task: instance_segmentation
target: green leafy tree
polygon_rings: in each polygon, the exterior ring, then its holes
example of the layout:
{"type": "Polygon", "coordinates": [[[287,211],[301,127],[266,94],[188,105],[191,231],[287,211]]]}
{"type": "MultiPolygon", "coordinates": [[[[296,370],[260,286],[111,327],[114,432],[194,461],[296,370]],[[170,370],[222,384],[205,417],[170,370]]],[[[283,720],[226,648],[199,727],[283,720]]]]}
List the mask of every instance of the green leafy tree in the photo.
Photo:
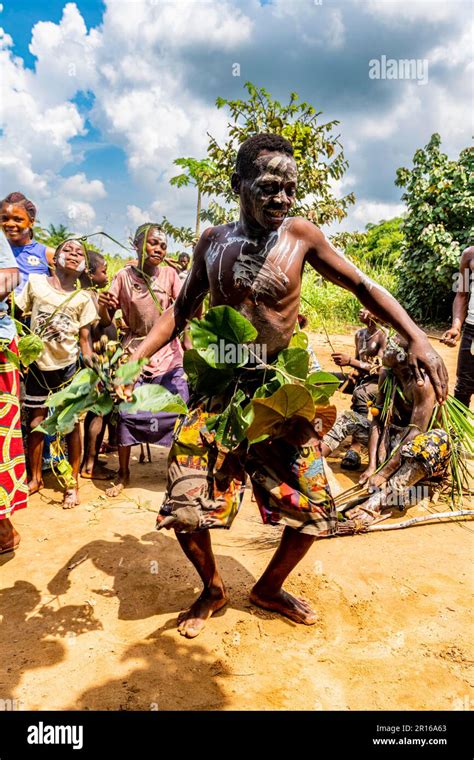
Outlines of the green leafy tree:
{"type": "Polygon", "coordinates": [[[186,172],[172,179],[171,183],[179,186],[194,184],[198,189],[198,215],[202,221],[218,224],[238,218],[238,203],[231,189],[230,182],[239,146],[250,136],[263,132],[270,132],[282,135],[292,142],[299,175],[297,198],[291,214],[304,216],[319,225],[342,220],[347,214],[347,208],[356,200],[352,193],[337,199],[332,190],[332,182],[341,179],[348,167],[338,135],[333,133],[339,122],[335,120],[327,122],[321,120],[322,113],[306,102],[300,102],[297,93],[291,93],[288,104],[283,104],[273,98],[268,91],[247,82],[245,87],[249,96],[244,100],[230,100],[220,97],[216,101],[217,109],[228,107],[230,114],[227,140],[222,146],[210,135],[206,158],[200,161],[190,158],[178,158],[175,163],[185,168],[186,172]],[[201,208],[203,194],[210,197],[206,208],[201,208]]]}
{"type": "Polygon", "coordinates": [[[195,231],[195,238],[198,239],[200,235],[201,212],[202,198],[202,188],[216,170],[216,167],[207,159],[199,160],[192,158],[179,158],[174,161],[175,165],[182,167],[186,171],[170,179],[170,184],[178,187],[182,187],[191,185],[197,188],[197,201],[195,231]]]}
{"type": "MultiPolygon", "coordinates": [[[[402,230],[403,220],[402,216],[387,220],[383,220],[378,223],[367,223],[364,233],[351,233],[346,244],[341,246],[349,257],[358,264],[363,264],[368,268],[373,268],[377,269],[390,267],[391,268],[396,264],[401,254],[402,245],[404,241],[404,235],[402,230]]],[[[334,243],[338,236],[332,238],[334,243]]]]}
{"type": "Polygon", "coordinates": [[[451,160],[440,150],[441,138],[436,132],[425,147],[415,152],[412,169],[402,168],[397,169],[396,185],[406,188],[402,198],[407,203],[408,211],[402,227],[404,238],[398,269],[399,275],[399,297],[413,317],[427,321],[446,321],[449,317],[453,296],[453,284],[462,250],[472,241],[474,217],[474,197],[472,192],[474,173],[474,151],[471,147],[462,150],[457,160],[451,160]]]}
{"type": "Polygon", "coordinates": [[[165,233],[175,241],[186,247],[193,246],[196,241],[195,232],[189,227],[178,227],[174,225],[164,216],[160,223],[165,233]]]}
{"type": "Polygon", "coordinates": [[[301,215],[320,225],[342,220],[347,214],[347,208],[356,200],[352,193],[337,199],[332,190],[331,183],[342,178],[348,166],[339,137],[333,133],[339,123],[336,119],[325,123],[320,118],[323,112],[318,112],[311,104],[299,101],[298,93],[292,92],[286,105],[273,98],[267,90],[247,82],[245,86],[249,97],[245,100],[230,100],[220,97],[215,101],[218,108],[228,107],[231,119],[228,125],[228,140],[222,147],[211,135],[207,153],[215,170],[202,184],[203,191],[212,196],[224,199],[237,212],[236,200],[230,186],[230,178],[234,168],[238,148],[248,137],[261,132],[271,132],[284,136],[292,143],[298,170],[298,187],[296,200],[292,211],[292,215],[301,215]]]}
{"type": "Polygon", "coordinates": [[[63,242],[74,235],[74,233],[68,230],[66,226],[62,224],[56,226],[51,223],[47,228],[43,228],[40,226],[34,227],[34,234],[36,239],[46,245],[55,248],[63,242]]]}

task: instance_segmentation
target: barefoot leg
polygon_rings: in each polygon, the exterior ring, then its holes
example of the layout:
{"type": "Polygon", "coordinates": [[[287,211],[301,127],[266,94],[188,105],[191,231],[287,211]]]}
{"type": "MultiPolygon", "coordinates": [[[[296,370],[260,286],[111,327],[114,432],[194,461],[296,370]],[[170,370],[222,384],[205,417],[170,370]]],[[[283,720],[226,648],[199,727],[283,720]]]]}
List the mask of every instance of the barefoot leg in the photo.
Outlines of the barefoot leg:
{"type": "Polygon", "coordinates": [[[20,542],[20,536],[14,527],[10,519],[9,518],[0,519],[0,554],[8,553],[15,550],[18,546],[20,542]]]}
{"type": "Polygon", "coordinates": [[[223,582],[218,571],[212,549],[209,530],[205,530],[194,533],[176,533],[177,538],[185,554],[197,571],[204,585],[203,592],[188,610],[180,614],[178,618],[178,630],[181,635],[190,638],[196,637],[204,627],[206,620],[227,603],[227,598],[223,582]]]}
{"type": "Polygon", "coordinates": [[[261,607],[278,612],[296,622],[311,625],[317,621],[317,615],[304,600],[294,597],[282,589],[282,585],[286,578],[306,554],[314,541],[314,537],[300,533],[286,526],[279,546],[265,571],[252,590],[250,598],[253,603],[261,607]]]}
{"type": "Polygon", "coordinates": [[[80,426],[78,422],[75,426],[72,432],[66,436],[68,458],[72,468],[72,475],[77,485],[78,483],[79,473],[81,458],[82,445],[81,440],[80,426]]]}
{"type": "Polygon", "coordinates": [[[46,408],[30,409],[28,439],[28,456],[31,479],[28,484],[29,494],[31,495],[37,492],[43,487],[42,472],[42,462],[44,439],[44,434],[35,430],[45,419],[47,414],[46,408]]]}
{"type": "Polygon", "coordinates": [[[94,472],[94,468],[98,470],[98,455],[103,436],[103,429],[105,428],[104,419],[101,417],[88,412],[84,424],[84,457],[81,466],[81,475],[90,479],[93,475],[97,476],[94,472]]]}
{"type": "Polygon", "coordinates": [[[106,490],[106,495],[110,497],[116,497],[122,492],[129,483],[130,477],[130,471],[129,467],[131,451],[131,446],[119,446],[119,465],[118,482],[106,490]]]}
{"type": "Polygon", "coordinates": [[[66,488],[64,495],[63,508],[68,509],[72,508],[79,504],[79,485],[78,481],[82,447],[81,440],[80,426],[78,422],[75,426],[72,432],[66,436],[68,455],[68,459],[72,469],[73,484],[66,488]]]}

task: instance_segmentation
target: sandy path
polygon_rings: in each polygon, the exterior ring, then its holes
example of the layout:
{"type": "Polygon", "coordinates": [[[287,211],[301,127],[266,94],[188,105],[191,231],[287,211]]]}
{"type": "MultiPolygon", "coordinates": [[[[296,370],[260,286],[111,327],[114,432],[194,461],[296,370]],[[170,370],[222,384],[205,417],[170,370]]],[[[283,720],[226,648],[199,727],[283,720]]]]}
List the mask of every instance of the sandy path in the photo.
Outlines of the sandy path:
{"type": "MultiPolygon", "coordinates": [[[[104,484],[82,481],[80,507],[70,512],[62,510],[60,492],[49,488],[32,498],[29,508],[17,514],[15,521],[24,538],[17,554],[0,560],[0,635],[4,667],[0,676],[0,699],[14,699],[21,709],[240,709],[466,709],[472,706],[471,592],[474,524],[448,524],[318,542],[288,582],[288,590],[308,598],[320,614],[317,625],[307,629],[250,606],[247,593],[272,554],[277,536],[275,529],[262,527],[249,492],[233,529],[214,533],[214,545],[231,597],[230,606],[215,617],[197,640],[184,640],[175,631],[176,614],[191,602],[198,588],[197,577],[183,557],[173,534],[154,532],[154,513],[159,509],[165,474],[165,451],[155,447],[152,464],[133,464],[132,484],[123,500],[111,501],[103,495],[104,484]]],[[[328,350],[322,339],[313,338],[314,348],[327,367],[328,350]]],[[[353,345],[349,336],[332,337],[337,350],[353,345]]],[[[443,349],[453,379],[455,352],[443,349]]],[[[343,485],[351,484],[346,475],[338,476],[343,485]]]]}

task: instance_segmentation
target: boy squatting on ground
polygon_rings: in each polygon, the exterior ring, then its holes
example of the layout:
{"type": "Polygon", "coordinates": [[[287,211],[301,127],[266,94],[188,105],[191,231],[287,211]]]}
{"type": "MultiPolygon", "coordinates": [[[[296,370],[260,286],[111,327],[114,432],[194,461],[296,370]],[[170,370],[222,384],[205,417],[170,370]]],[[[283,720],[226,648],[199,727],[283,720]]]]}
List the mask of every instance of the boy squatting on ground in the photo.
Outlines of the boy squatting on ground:
{"type": "MultiPolygon", "coordinates": [[[[409,341],[408,361],[416,381],[424,383],[420,368],[425,367],[441,401],[447,393],[447,371],[425,336],[390,294],[370,280],[333,248],[319,229],[301,217],[286,218],[296,197],[297,169],[291,144],[281,136],[262,134],[249,138],[240,147],[231,186],[240,199],[240,221],[206,229],[195,248],[191,271],[175,304],[162,314],[145,340],[130,358],[149,357],[181,331],[209,292],[211,306],[226,304],[241,312],[259,330],[257,340],[265,346],[269,361],[288,345],[298,316],[302,273],[306,262],[330,281],[350,290],[378,320],[392,324],[409,341]]],[[[203,399],[179,422],[170,452],[167,493],[157,521],[158,527],[173,527],[182,549],[201,577],[204,587],[202,594],[179,618],[179,633],[190,638],[198,635],[208,618],[227,603],[227,594],[212,552],[209,527],[229,527],[239,508],[244,488],[246,470],[250,475],[254,491],[264,522],[285,526],[278,549],[250,595],[254,604],[280,613],[299,623],[315,624],[317,616],[305,601],[294,597],[282,588],[283,582],[307,552],[315,539],[337,534],[336,514],[324,473],[319,441],[312,426],[303,419],[285,429],[284,436],[251,446],[239,462],[225,458],[223,468],[216,469],[216,449],[205,428],[205,420],[217,399],[203,399]]],[[[131,388],[122,389],[129,397],[131,388]]]]}
{"type": "Polygon", "coordinates": [[[390,338],[383,355],[384,368],[379,378],[379,391],[375,406],[379,413],[372,418],[369,440],[369,465],[358,481],[362,486],[365,482],[374,492],[366,502],[346,513],[350,519],[360,519],[369,524],[384,507],[397,506],[401,509],[419,501],[413,487],[421,481],[446,474],[450,454],[448,434],[442,429],[433,429],[427,432],[434,411],[436,400],[433,387],[425,375],[423,386],[416,383],[410,370],[406,350],[407,344],[400,335],[395,340],[390,338]],[[403,394],[394,391],[392,408],[387,413],[387,418],[383,420],[381,412],[384,402],[383,386],[387,375],[387,369],[391,371],[403,394]],[[384,466],[376,473],[376,469],[385,462],[384,466]]]}
{"type": "Polygon", "coordinates": [[[360,309],[359,318],[366,326],[355,333],[355,356],[338,353],[332,353],[333,359],[338,366],[351,368],[352,372],[347,376],[341,373],[335,373],[342,381],[341,391],[352,394],[351,409],[339,415],[333,427],[323,438],[321,452],[325,457],[337,449],[347,436],[352,435],[351,446],[341,462],[341,468],[352,470],[359,469],[361,462],[360,452],[363,445],[367,445],[370,425],[368,417],[368,403],[375,400],[378,388],[378,379],[383,351],[386,345],[386,332],[376,325],[371,314],[365,309],[360,309]]]}
{"type": "MultiPolygon", "coordinates": [[[[44,349],[35,362],[29,366],[25,384],[26,390],[25,405],[31,412],[28,435],[28,453],[31,478],[29,485],[30,495],[43,488],[42,473],[42,457],[44,434],[34,430],[47,416],[46,400],[50,394],[55,392],[70,381],[78,368],[79,348],[85,357],[92,353],[91,336],[91,325],[99,318],[91,296],[87,291],[76,289],[78,279],[86,267],[86,255],[84,247],[77,240],[68,240],[59,246],[55,253],[55,270],[52,276],[31,274],[23,292],[16,298],[16,305],[25,313],[31,312],[31,330],[43,339],[44,349]]],[[[79,422],[72,432],[66,436],[68,458],[71,465],[74,485],[65,489],[63,507],[70,508],[79,503],[78,480],[81,457],[81,438],[79,422]]]]}

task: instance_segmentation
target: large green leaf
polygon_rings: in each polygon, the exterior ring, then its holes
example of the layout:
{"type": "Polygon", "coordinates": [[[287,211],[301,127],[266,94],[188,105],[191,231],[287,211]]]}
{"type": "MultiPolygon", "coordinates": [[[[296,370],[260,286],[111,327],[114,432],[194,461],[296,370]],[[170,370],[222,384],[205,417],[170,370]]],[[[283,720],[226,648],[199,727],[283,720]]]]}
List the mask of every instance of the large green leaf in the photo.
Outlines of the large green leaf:
{"type": "Polygon", "coordinates": [[[4,347],[3,352],[7,358],[9,362],[10,362],[19,370],[21,369],[21,365],[19,356],[8,348],[4,347]]]}
{"type": "Polygon", "coordinates": [[[94,414],[104,417],[108,415],[113,409],[114,403],[112,396],[107,393],[102,393],[97,400],[89,410],[94,414]]]}
{"type": "Polygon", "coordinates": [[[337,389],[339,387],[340,381],[336,376],[331,373],[320,371],[310,373],[306,380],[305,386],[311,393],[313,400],[316,404],[326,404],[330,398],[337,389]]]}
{"type": "Polygon", "coordinates": [[[80,371],[76,374],[70,383],[61,390],[51,395],[45,403],[48,407],[61,410],[63,407],[80,399],[88,396],[91,391],[97,384],[99,379],[96,373],[91,369],[86,368],[80,371]]]}
{"type": "Polygon", "coordinates": [[[72,432],[82,413],[91,409],[98,400],[99,395],[95,387],[90,392],[90,393],[72,402],[63,404],[61,407],[57,407],[52,415],[45,420],[36,430],[51,435],[58,433],[66,435],[72,432]]]}
{"type": "Polygon", "coordinates": [[[167,412],[179,414],[186,413],[188,409],[186,404],[182,398],[177,394],[173,394],[161,385],[144,384],[134,390],[133,397],[131,402],[122,402],[119,406],[119,411],[129,414],[145,411],[152,413],[167,412]]]}
{"type": "Polygon", "coordinates": [[[130,361],[118,367],[114,375],[114,385],[130,385],[134,383],[141,373],[143,366],[147,364],[148,359],[141,359],[137,361],[130,361]]]}
{"type": "Polygon", "coordinates": [[[267,398],[274,394],[278,389],[285,381],[282,375],[278,373],[278,376],[272,379],[266,383],[258,387],[254,393],[253,398],[267,398]]]}
{"type": "Polygon", "coordinates": [[[246,406],[245,410],[241,405],[246,399],[245,395],[240,389],[234,396],[224,411],[220,414],[208,418],[206,422],[206,426],[209,431],[215,433],[215,440],[223,447],[227,449],[231,449],[235,448],[245,439],[248,426],[248,420],[246,414],[248,410],[246,406]]]}
{"type": "Polygon", "coordinates": [[[223,369],[217,369],[209,365],[196,349],[190,349],[184,353],[183,366],[191,386],[199,393],[206,394],[210,396],[222,392],[231,382],[234,376],[233,368],[223,369]]]}
{"type": "Polygon", "coordinates": [[[293,335],[290,341],[289,347],[294,347],[303,349],[307,350],[309,342],[308,335],[304,331],[300,330],[293,335]]]}
{"type": "Polygon", "coordinates": [[[37,359],[44,349],[44,344],[40,337],[31,333],[20,337],[18,344],[18,350],[21,362],[25,367],[28,366],[37,359]]]}
{"type": "Polygon", "coordinates": [[[192,319],[190,325],[193,348],[198,349],[206,349],[211,344],[218,344],[219,340],[236,344],[243,344],[256,339],[258,333],[252,324],[236,310],[228,306],[218,306],[210,309],[202,319],[192,319]]]}
{"type": "MultiPolygon", "coordinates": [[[[309,354],[302,348],[292,347],[280,351],[277,358],[275,369],[280,368],[290,375],[299,379],[305,379],[308,373],[309,359],[309,354]]],[[[287,378],[283,375],[285,382],[288,382],[287,378]]]]}
{"type": "Polygon", "coordinates": [[[254,418],[248,429],[247,434],[249,442],[255,442],[274,433],[281,433],[283,424],[291,418],[297,416],[312,421],[315,414],[315,407],[310,393],[308,389],[300,385],[287,384],[280,387],[270,398],[258,398],[252,400],[254,418]]]}

